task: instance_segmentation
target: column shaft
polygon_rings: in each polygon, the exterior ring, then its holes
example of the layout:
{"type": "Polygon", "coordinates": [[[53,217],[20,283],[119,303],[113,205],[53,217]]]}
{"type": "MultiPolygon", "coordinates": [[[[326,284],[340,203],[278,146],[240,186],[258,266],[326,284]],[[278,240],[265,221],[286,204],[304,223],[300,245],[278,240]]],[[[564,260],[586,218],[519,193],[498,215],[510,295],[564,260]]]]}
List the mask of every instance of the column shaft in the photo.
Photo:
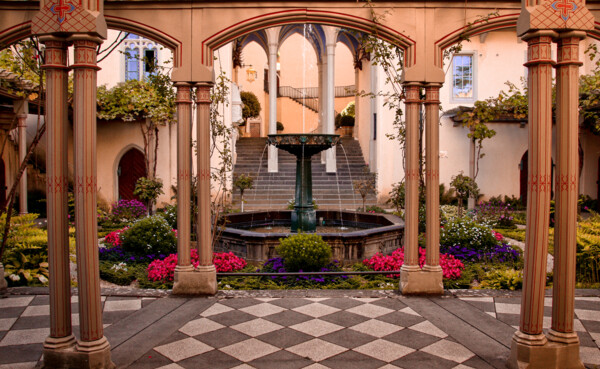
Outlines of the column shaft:
{"type": "Polygon", "coordinates": [[[46,72],[46,113],[45,117],[46,127],[47,151],[46,165],[47,181],[46,188],[47,196],[48,256],[49,260],[50,334],[44,345],[45,348],[54,348],[61,342],[72,345],[76,342],[72,334],[69,254],[68,221],[67,199],[68,189],[68,178],[67,149],[68,145],[67,82],[68,71],[67,64],[67,44],[65,40],[50,38],[41,40],[45,45],[45,63],[43,67],[46,72]]]}
{"type": "MultiPolygon", "coordinates": [[[[327,47],[326,86],[326,104],[325,117],[326,115],[325,129],[327,134],[335,134],[335,46],[336,48],[335,39],[328,42],[327,47]]],[[[336,172],[336,148],[333,147],[325,151],[326,163],[326,172],[331,173],[336,172]]]]}
{"type": "Polygon", "coordinates": [[[409,84],[405,86],[406,95],[405,106],[406,113],[405,148],[405,165],[406,169],[405,180],[405,190],[406,188],[405,204],[404,264],[402,268],[406,270],[419,268],[418,253],[418,217],[419,195],[419,106],[421,102],[419,98],[419,85],[415,84],[409,84]]]}
{"type": "Polygon", "coordinates": [[[192,103],[190,85],[186,83],[177,83],[177,98],[176,102],[177,108],[177,164],[178,168],[177,195],[177,202],[178,222],[177,224],[178,236],[177,242],[178,260],[176,271],[192,271],[190,255],[191,221],[190,217],[192,161],[191,121],[192,117],[191,107],[192,103]]]}
{"type": "Polygon", "coordinates": [[[74,71],[74,153],[75,179],[75,217],[78,283],[79,291],[80,341],[79,345],[81,351],[92,350],[91,346],[108,346],[107,342],[103,335],[102,314],[100,296],[97,225],[97,217],[96,213],[97,199],[96,120],[96,89],[97,79],[96,48],[101,41],[92,37],[81,36],[74,39],[74,63],[72,67],[74,71]],[[104,341],[96,344],[92,341],[104,341]]]}
{"type": "Polygon", "coordinates": [[[426,107],[426,181],[426,267],[440,269],[439,264],[439,232],[440,228],[439,219],[439,103],[439,94],[440,86],[433,86],[431,85],[426,87],[426,99],[425,103],[426,107]]]}
{"type": "MultiPolygon", "coordinates": [[[[269,42],[269,48],[268,63],[269,67],[268,74],[269,78],[269,82],[268,86],[269,90],[269,125],[268,134],[277,134],[276,124],[277,122],[277,98],[278,94],[277,85],[277,58],[278,42],[269,42]]],[[[278,172],[278,149],[274,146],[269,145],[268,150],[268,172],[278,172]]]]}
{"type": "Polygon", "coordinates": [[[579,42],[583,35],[576,35],[572,31],[559,39],[558,46],[557,83],[557,156],[556,179],[555,247],[552,323],[552,331],[562,333],[571,333],[573,339],[578,339],[573,330],[576,256],[577,209],[579,167],[578,152],[578,92],[579,68],[582,64],[579,60],[579,42]]]}
{"type": "Polygon", "coordinates": [[[211,208],[210,181],[211,174],[210,169],[210,106],[211,102],[210,97],[211,84],[199,84],[196,91],[197,113],[197,150],[198,154],[197,163],[197,174],[198,178],[197,183],[198,210],[197,219],[197,237],[200,266],[212,266],[211,208]]]}
{"type": "MultiPolygon", "coordinates": [[[[27,143],[26,141],[27,137],[26,133],[27,125],[27,115],[25,111],[24,113],[17,115],[18,123],[18,137],[19,145],[18,143],[19,155],[19,163],[23,162],[27,153],[27,143]]],[[[27,170],[26,168],[22,175],[19,185],[19,211],[21,215],[28,213],[27,206],[27,170]]]]}
{"type": "MultiPolygon", "coordinates": [[[[541,33],[537,33],[527,38],[528,46],[528,77],[529,99],[529,120],[528,124],[529,132],[527,220],[525,258],[520,324],[520,333],[534,336],[542,334],[542,330],[544,303],[544,290],[546,278],[546,266],[548,247],[549,212],[551,187],[551,147],[552,125],[552,71],[551,48],[552,36],[541,33]]],[[[534,339],[545,343],[545,338],[534,339]]]]}

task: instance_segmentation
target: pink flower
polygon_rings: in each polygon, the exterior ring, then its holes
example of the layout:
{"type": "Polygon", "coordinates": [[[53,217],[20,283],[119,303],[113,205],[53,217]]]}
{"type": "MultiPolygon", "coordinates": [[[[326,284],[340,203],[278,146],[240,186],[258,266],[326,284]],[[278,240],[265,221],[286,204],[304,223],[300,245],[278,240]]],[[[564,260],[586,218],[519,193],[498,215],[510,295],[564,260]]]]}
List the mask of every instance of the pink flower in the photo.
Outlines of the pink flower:
{"type": "MultiPolygon", "coordinates": [[[[171,254],[163,260],[155,260],[150,263],[147,269],[148,277],[150,281],[174,281],[174,271],[177,264],[177,254],[171,254]]],[[[229,272],[243,269],[247,264],[244,259],[236,256],[231,252],[227,253],[214,253],[213,257],[213,261],[218,272],[229,272]]],[[[196,249],[192,249],[190,254],[192,265],[196,268],[199,264],[199,256],[196,249]]]]}

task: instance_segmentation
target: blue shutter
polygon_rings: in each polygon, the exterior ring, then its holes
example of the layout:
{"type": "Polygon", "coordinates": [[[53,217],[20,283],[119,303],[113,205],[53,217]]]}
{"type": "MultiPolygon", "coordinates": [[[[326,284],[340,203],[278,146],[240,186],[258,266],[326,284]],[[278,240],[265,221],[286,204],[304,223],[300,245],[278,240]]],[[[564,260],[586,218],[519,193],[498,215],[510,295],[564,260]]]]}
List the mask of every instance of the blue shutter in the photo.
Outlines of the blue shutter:
{"type": "Polygon", "coordinates": [[[132,49],[127,47],[126,52],[126,75],[125,77],[126,81],[131,80],[135,80],[139,79],[139,52],[137,48],[132,49]]]}

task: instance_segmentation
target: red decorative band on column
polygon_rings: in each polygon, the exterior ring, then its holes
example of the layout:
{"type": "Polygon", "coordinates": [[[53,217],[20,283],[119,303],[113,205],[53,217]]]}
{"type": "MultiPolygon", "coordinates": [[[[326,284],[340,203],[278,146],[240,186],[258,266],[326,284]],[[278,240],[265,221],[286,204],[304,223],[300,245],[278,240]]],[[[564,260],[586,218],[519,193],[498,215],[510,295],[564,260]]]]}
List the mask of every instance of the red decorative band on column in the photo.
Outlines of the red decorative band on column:
{"type": "Polygon", "coordinates": [[[184,84],[178,83],[176,83],[175,86],[177,88],[176,99],[176,104],[192,104],[191,91],[189,84],[185,83],[184,84]]]}
{"type": "Polygon", "coordinates": [[[425,100],[422,102],[427,105],[432,104],[440,104],[439,95],[440,86],[428,86],[426,87],[425,88],[425,100]]]}
{"type": "Polygon", "coordinates": [[[52,40],[47,40],[43,42],[45,46],[44,55],[44,64],[42,65],[42,69],[68,69],[67,65],[66,57],[66,53],[67,45],[66,41],[52,40]]]}
{"type": "Polygon", "coordinates": [[[68,190],[68,178],[65,176],[62,177],[58,176],[47,176],[46,184],[47,192],[48,193],[66,193],[68,190]]]}
{"type": "Polygon", "coordinates": [[[420,177],[420,171],[417,169],[413,169],[411,170],[407,170],[405,174],[406,179],[411,179],[418,180],[420,177]]]}
{"type": "Polygon", "coordinates": [[[198,85],[196,92],[196,103],[201,104],[209,104],[211,103],[210,94],[210,85],[198,85]]]}
{"type": "Polygon", "coordinates": [[[435,170],[426,170],[425,173],[426,179],[439,179],[439,171],[435,170]]]}
{"type": "Polygon", "coordinates": [[[190,172],[187,170],[183,170],[178,172],[178,179],[183,180],[189,180],[191,177],[190,172]]]}
{"type": "Polygon", "coordinates": [[[205,181],[210,180],[211,176],[210,170],[202,169],[199,174],[198,176],[198,180],[203,180],[205,181]]]}
{"type": "Polygon", "coordinates": [[[530,67],[534,65],[545,64],[549,64],[553,65],[556,63],[552,60],[551,49],[551,45],[553,37],[546,35],[539,35],[533,34],[526,40],[528,43],[528,61],[523,66],[530,67]]]}
{"type": "Polygon", "coordinates": [[[88,40],[75,40],[74,43],[75,48],[74,63],[71,67],[73,69],[85,68],[90,69],[99,70],[102,69],[95,64],[97,63],[96,56],[96,49],[99,42],[88,40]]]}

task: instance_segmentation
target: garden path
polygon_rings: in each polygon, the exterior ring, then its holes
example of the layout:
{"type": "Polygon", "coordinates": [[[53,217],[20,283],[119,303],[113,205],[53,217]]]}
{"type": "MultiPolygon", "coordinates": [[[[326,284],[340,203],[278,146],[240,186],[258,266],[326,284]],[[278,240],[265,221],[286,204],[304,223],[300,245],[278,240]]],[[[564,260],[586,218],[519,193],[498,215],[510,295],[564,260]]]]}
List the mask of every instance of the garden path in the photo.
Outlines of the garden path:
{"type": "MultiPolygon", "coordinates": [[[[503,368],[510,351],[511,338],[519,321],[520,293],[478,290],[450,290],[442,297],[404,297],[393,291],[341,291],[319,290],[257,291],[221,291],[215,297],[201,298],[174,297],[163,291],[127,289],[103,289],[103,301],[105,333],[112,346],[112,358],[119,368],[161,368],[168,369],[191,368],[308,368],[312,369],[329,368],[359,369],[378,368],[503,368]]],[[[12,288],[0,300],[0,369],[32,368],[39,364],[43,342],[47,335],[49,325],[47,288],[12,288]]],[[[600,364],[600,290],[577,290],[575,328],[581,340],[580,355],[587,367],[592,368],[600,364]]],[[[548,294],[546,302],[544,325],[550,325],[551,299],[548,294]]],[[[73,303],[73,321],[77,323],[77,304],[73,303]]]]}

